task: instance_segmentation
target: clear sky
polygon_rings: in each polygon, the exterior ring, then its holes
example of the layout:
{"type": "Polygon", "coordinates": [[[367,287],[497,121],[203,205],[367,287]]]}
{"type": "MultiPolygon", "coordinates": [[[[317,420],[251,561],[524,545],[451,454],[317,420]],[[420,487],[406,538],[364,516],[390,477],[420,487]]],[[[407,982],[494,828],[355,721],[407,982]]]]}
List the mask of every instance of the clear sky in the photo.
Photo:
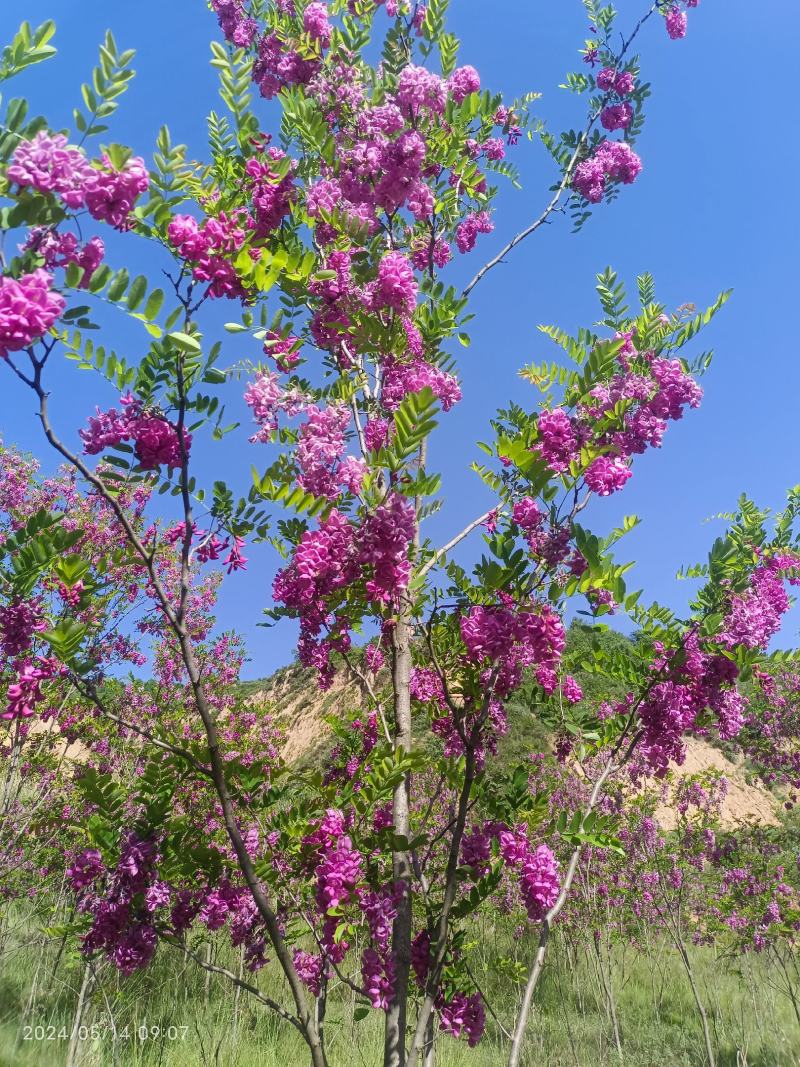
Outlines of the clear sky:
{"type": "MultiPolygon", "coordinates": [[[[458,351],[465,398],[443,421],[434,443],[430,468],[444,472],[446,507],[429,525],[431,535],[444,540],[482,510],[488,498],[468,466],[495,410],[511,398],[530,407],[538,395],[516,376],[520,365],[558,353],[535,328],[542,321],[573,330],[598,318],[593,275],[610,264],[633,285],[637,272],[652,271],[663,302],[709,304],[722,288],[734,287],[734,298],[703,336],[703,348],[715,347],[715,363],[702,382],[707,395],[701,408],[669,428],[663,449],[638,458],[625,491],[593,508],[590,519],[600,533],[628,514],[640,514],[643,524],[620,545],[620,556],[638,560],[630,581],[650,598],[680,608],[689,589],[674,582],[677,568],[703,558],[718,529],[706,519],[733,506],[742,491],[764,504],[779,508],[786,488],[800,481],[797,410],[800,382],[797,331],[798,224],[793,200],[800,159],[795,98],[796,39],[793,3],[704,2],[689,14],[688,38],[671,43],[661,22],[652,19],[639,38],[643,78],[653,83],[645,131],[637,145],[645,171],[608,209],[601,208],[578,236],[560,219],[524,243],[474,291],[471,348],[458,351]]],[[[135,47],[137,76],[113,121],[112,138],[148,158],[162,122],[197,157],[204,157],[206,114],[220,105],[208,59],[216,22],[201,0],[137,0],[132,5],[90,0],[8,0],[0,6],[0,42],[8,40],[23,16],[34,24],[55,18],[59,56],[10,83],[14,95],[25,93],[56,129],[68,125],[106,28],[111,28],[121,48],[135,47]]],[[[511,97],[531,89],[545,94],[536,108],[555,130],[582,122],[582,102],[556,87],[575,66],[587,26],[580,0],[554,2],[453,0],[450,25],[463,42],[459,61],[477,66],[485,86],[511,97]]],[[[262,606],[269,606],[271,581],[279,559],[269,546],[249,546],[249,570],[226,581],[220,607],[220,622],[247,634],[251,659],[245,675],[261,676],[290,660],[296,631],[291,622],[269,630],[256,627],[262,606]]],[[[462,282],[512,235],[539,214],[554,173],[540,144],[521,142],[511,157],[523,173],[523,191],[506,188],[499,199],[495,232],[451,270],[453,284],[462,282]]],[[[116,398],[104,381],[65,362],[53,375],[53,418],[63,435],[70,440],[96,404],[109,406],[116,398]]],[[[0,379],[0,430],[5,440],[44,454],[29,401],[10,374],[0,379]]],[[[275,452],[247,444],[243,429],[220,447],[196,450],[216,478],[241,469],[243,487],[252,461],[264,469],[275,452]]],[[[108,242],[108,261],[132,272],[168,266],[144,242],[108,242]]],[[[114,331],[103,339],[131,358],[143,350],[144,338],[121,318],[103,319],[114,331]]],[[[619,0],[621,30],[631,26],[647,6],[646,0],[619,0]]],[[[218,324],[238,316],[232,303],[205,320],[206,337],[223,336],[218,324]]],[[[228,358],[258,358],[257,345],[226,339],[228,358]]],[[[276,122],[277,103],[257,102],[265,130],[276,122]]],[[[237,388],[231,395],[231,412],[248,421],[237,388]]],[[[783,642],[796,643],[799,616],[793,613],[783,642]]]]}

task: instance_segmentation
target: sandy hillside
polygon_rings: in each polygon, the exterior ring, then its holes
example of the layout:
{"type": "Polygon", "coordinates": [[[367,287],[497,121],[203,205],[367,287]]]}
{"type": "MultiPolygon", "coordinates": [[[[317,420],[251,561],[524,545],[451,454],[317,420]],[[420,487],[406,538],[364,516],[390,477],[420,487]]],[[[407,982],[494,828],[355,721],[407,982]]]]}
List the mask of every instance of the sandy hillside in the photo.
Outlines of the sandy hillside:
{"type": "MultiPolygon", "coordinates": [[[[329,691],[320,690],[314,672],[294,665],[284,668],[251,690],[250,699],[266,706],[272,713],[285,738],[282,753],[286,761],[293,762],[311,754],[330,737],[330,729],[324,718],[335,711],[347,710],[348,703],[355,709],[361,701],[358,686],[338,675],[329,691]]],[[[687,744],[686,760],[681,766],[672,768],[677,776],[689,776],[709,770],[720,771],[728,781],[728,793],[722,806],[722,826],[730,829],[751,821],[770,826],[777,824],[778,801],[758,782],[748,782],[743,767],[732,762],[721,752],[705,741],[691,738],[687,744]]],[[[85,762],[87,751],[78,743],[67,746],[62,744],[59,748],[67,762],[85,762]]],[[[676,821],[674,812],[666,805],[656,810],[659,821],[667,828],[672,828],[676,821]]],[[[34,723],[32,733],[49,732],[57,728],[54,723],[34,723]]]]}
{"type": "MultiPolygon", "coordinates": [[[[743,767],[732,762],[720,751],[702,739],[690,739],[687,743],[686,761],[679,767],[672,768],[676,776],[688,776],[711,770],[720,771],[728,782],[728,792],[721,809],[721,826],[729,829],[748,822],[755,822],[765,825],[775,825],[779,822],[776,814],[777,800],[760,783],[748,783],[743,767]]],[[[674,812],[662,805],[656,812],[658,820],[667,828],[673,828],[676,822],[674,812]]]]}
{"type": "MultiPolygon", "coordinates": [[[[276,718],[287,738],[282,753],[291,762],[311,751],[324,741],[330,730],[323,717],[335,709],[343,708],[348,701],[359,702],[357,686],[337,678],[330,690],[323,692],[319,689],[313,672],[294,666],[281,671],[266,681],[259,697],[274,706],[276,718]]],[[[709,770],[720,771],[728,780],[728,794],[722,806],[721,821],[723,827],[730,828],[752,821],[768,825],[777,825],[777,802],[764,786],[747,781],[743,768],[730,760],[720,751],[702,739],[692,739],[688,741],[685,762],[679,767],[673,766],[674,773],[679,776],[693,775],[709,770]]],[[[660,822],[669,829],[675,825],[675,814],[665,805],[656,811],[660,822]]]]}

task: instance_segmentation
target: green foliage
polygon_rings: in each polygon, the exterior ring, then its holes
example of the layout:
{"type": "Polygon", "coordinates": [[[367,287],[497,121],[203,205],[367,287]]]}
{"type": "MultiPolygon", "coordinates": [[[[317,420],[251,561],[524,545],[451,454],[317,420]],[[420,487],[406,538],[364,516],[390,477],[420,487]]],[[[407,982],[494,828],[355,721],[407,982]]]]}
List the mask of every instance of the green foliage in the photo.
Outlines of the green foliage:
{"type": "Polygon", "coordinates": [[[618,330],[627,320],[629,309],[625,301],[625,285],[619,281],[615,272],[610,267],[598,276],[597,290],[605,316],[602,324],[608,328],[618,330]]]}
{"type": "Polygon", "coordinates": [[[726,290],[720,294],[715,302],[704,312],[698,314],[677,331],[674,341],[677,347],[681,347],[695,336],[702,328],[708,324],[721,308],[725,305],[732,294],[732,290],[726,290]]]}
{"type": "MultiPolygon", "coordinates": [[[[212,58],[211,64],[218,72],[220,98],[234,117],[239,150],[248,154],[253,150],[251,140],[259,131],[259,123],[250,106],[252,102],[252,62],[245,50],[227,48],[216,41],[211,41],[212,58]]],[[[215,156],[220,157],[225,154],[225,142],[218,140],[216,146],[212,144],[215,156]]],[[[215,120],[219,129],[219,120],[215,120]]]]}
{"type": "Polygon", "coordinates": [[[55,654],[62,663],[69,664],[74,660],[88,631],[88,627],[71,619],[61,621],[54,627],[42,633],[42,637],[50,646],[55,654]]]}
{"type": "Polygon", "coordinates": [[[7,80],[29,67],[49,59],[56,54],[56,48],[49,44],[55,33],[56,27],[52,20],[47,20],[33,31],[28,21],[23,21],[10,43],[4,47],[0,60],[0,82],[7,80]]]}
{"type": "Polygon", "coordinates": [[[79,541],[83,533],[81,529],[67,530],[62,524],[62,514],[41,509],[28,519],[24,526],[6,538],[0,548],[0,557],[6,566],[5,577],[17,596],[23,598],[29,595],[41,577],[79,541]]]}
{"type": "MultiPolygon", "coordinates": [[[[84,139],[107,132],[108,127],[103,120],[109,119],[117,109],[119,97],[125,92],[135,72],[129,67],[135,55],[134,49],[119,53],[113,35],[109,29],[100,48],[99,63],[94,69],[89,83],[84,83],[80,88],[85,111],[78,107],[73,110],[73,116],[76,127],[84,139]]],[[[125,159],[118,154],[116,159],[108,152],[117,168],[125,159]]]]}
{"type": "Polygon", "coordinates": [[[133,211],[144,226],[144,220],[151,219],[154,225],[159,228],[167,226],[173,212],[184,200],[187,194],[188,173],[185,161],[186,146],[182,144],[173,145],[168,127],[162,126],[158,135],[150,176],[149,197],[144,203],[140,203],[133,211]]]}
{"type": "MultiPolygon", "coordinates": [[[[24,98],[12,98],[8,103],[0,119],[0,162],[6,163],[21,140],[29,139],[46,126],[46,120],[41,116],[29,119],[29,104],[24,98]]],[[[10,206],[0,209],[0,229],[11,229],[23,225],[30,225],[56,222],[63,218],[63,210],[44,201],[39,197],[23,192],[16,198],[16,202],[10,206]]]]}
{"type": "Polygon", "coordinates": [[[405,461],[418,452],[423,442],[430,434],[436,425],[437,400],[430,388],[426,387],[418,392],[408,394],[394,413],[394,434],[389,444],[384,450],[388,467],[393,470],[400,470],[405,461]]]}

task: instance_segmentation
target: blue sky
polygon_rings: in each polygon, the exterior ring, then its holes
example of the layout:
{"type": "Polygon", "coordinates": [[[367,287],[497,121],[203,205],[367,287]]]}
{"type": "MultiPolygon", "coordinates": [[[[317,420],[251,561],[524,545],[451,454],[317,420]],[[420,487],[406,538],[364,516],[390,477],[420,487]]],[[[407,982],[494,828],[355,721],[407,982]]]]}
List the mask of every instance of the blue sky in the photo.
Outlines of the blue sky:
{"type": "MultiPolygon", "coordinates": [[[[766,505],[780,507],[785,489],[800,480],[797,416],[800,375],[794,317],[798,260],[793,181],[800,170],[795,108],[793,11],[787,0],[761,5],[704,1],[690,16],[687,39],[671,43],[661,23],[652,19],[639,38],[643,77],[653,83],[646,128],[636,147],[645,162],[642,176],[575,236],[562,219],[538,232],[480,284],[473,296],[472,346],[458,353],[465,398],[443,422],[433,445],[431,466],[444,472],[446,507],[429,525],[430,535],[444,540],[482,510],[487,498],[468,466],[494,412],[511,398],[532,407],[537,395],[516,376],[518,368],[534,359],[555,358],[557,351],[535,328],[543,321],[574,329],[598,318],[593,276],[609,264],[633,284],[637,274],[649,269],[658,283],[659,298],[669,305],[710,303],[722,288],[734,287],[734,297],[702,339],[716,351],[702,407],[668,430],[663,449],[638,458],[626,491],[594,507],[590,517],[597,531],[609,530],[624,514],[637,513],[643,524],[620,546],[620,555],[638,560],[630,582],[648,597],[679,608],[689,590],[673,581],[679,566],[703,558],[718,529],[706,519],[733,506],[742,491],[766,505]]],[[[55,18],[59,56],[10,83],[14,95],[25,93],[56,129],[68,125],[106,28],[112,28],[120,48],[136,48],[136,78],[113,121],[113,138],[148,158],[161,123],[198,158],[204,155],[206,114],[220,105],[208,59],[216,22],[201,0],[109,4],[100,0],[26,0],[0,9],[0,42],[9,39],[22,16],[34,23],[55,18]]],[[[544,94],[536,109],[555,130],[582,122],[581,102],[556,87],[574,66],[587,27],[580,0],[539,3],[507,0],[501,5],[454,0],[450,26],[463,41],[459,60],[479,68],[484,85],[511,97],[532,89],[544,94]]],[[[266,605],[278,556],[267,546],[251,546],[249,569],[225,583],[219,621],[246,634],[251,658],[246,676],[264,675],[290,659],[296,631],[290,622],[268,631],[255,626],[266,605]]],[[[511,157],[523,173],[523,191],[508,188],[500,195],[493,233],[450,271],[454,285],[464,281],[512,235],[539,214],[554,173],[541,146],[522,141],[511,157]]],[[[69,440],[95,404],[110,405],[116,397],[98,378],[67,363],[54,369],[53,420],[69,440]]],[[[30,401],[8,374],[0,384],[0,432],[6,440],[43,454],[30,401]]],[[[213,478],[269,463],[275,453],[258,452],[241,431],[221,448],[201,450],[213,478]]],[[[134,271],[166,267],[143,242],[109,243],[109,261],[134,271]]],[[[119,352],[134,358],[144,349],[144,337],[116,317],[107,321],[119,352]]],[[[644,0],[620,0],[620,30],[630,26],[646,7],[644,0]]],[[[209,339],[237,312],[233,305],[216,309],[204,324],[209,339]]],[[[258,351],[228,337],[226,357],[258,359],[258,351]]],[[[276,122],[277,104],[260,101],[257,107],[266,130],[276,122]]],[[[798,620],[794,612],[784,643],[796,643],[798,620]]],[[[232,396],[232,413],[247,420],[240,399],[232,396]]]]}

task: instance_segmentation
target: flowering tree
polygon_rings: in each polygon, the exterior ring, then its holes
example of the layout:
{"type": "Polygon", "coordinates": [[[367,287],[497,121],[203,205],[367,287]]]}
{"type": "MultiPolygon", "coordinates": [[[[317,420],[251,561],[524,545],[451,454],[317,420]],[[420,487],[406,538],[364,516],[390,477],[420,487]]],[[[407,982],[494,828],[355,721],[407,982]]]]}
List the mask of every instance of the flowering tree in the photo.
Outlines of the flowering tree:
{"type": "MultiPolygon", "coordinates": [[[[177,943],[192,923],[227,929],[254,971],[271,960],[285,978],[286,1003],[255,993],[302,1034],[315,1067],[328,1063],[323,1030],[328,981],[334,975],[385,1017],[385,1067],[432,1062],[436,1028],[476,1044],[484,1033],[484,1004],[460,952],[465,922],[510,878],[541,935],[508,1056],[517,1065],[551,925],[565,906],[585,845],[613,845],[613,826],[596,815],[607,784],[624,767],[661,775],[693,729],[734,736],[745,717],[741,683],[761,660],[789,604],[783,584],[797,580],[794,496],[773,535],[748,503],[713,551],[689,619],[641,607],[612,551],[634,520],[601,539],[577,521],[591,501],[623,490],[639,454],[660,445],[670,423],[700,405],[705,355],[690,363],[684,352],[725,301],[725,293],[705,313],[667,312],[648,274],[638,278],[636,312],[612,270],[598,276],[602,320],[572,337],[552,326],[545,330],[568,360],[527,366],[521,375],[542,397],[496,413],[479,474],[495,503],[442,545],[433,544],[423,523],[443,505],[440,477],[428,467],[428,439],[462,395],[450,342],[468,343],[469,293],[513,248],[557,213],[571,213],[576,226],[638,176],[642,165],[633,148],[648,91],[631,46],[646,24],[664,20],[670,38],[683,37],[691,4],[653,2],[626,36],[616,36],[614,9],[585,0],[592,32],[566,85],[586,101],[583,130],[555,135],[529,113],[534,96],[506,103],[457,60],[458,40],[444,28],[445,4],[212,0],[226,43],[212,46],[227,115],[209,115],[209,159],[194,163],[162,128],[151,166],[118,143],[95,148],[133,71],[109,34],[75,117],[75,142],[11,100],[0,140],[0,225],[19,246],[0,277],[0,358],[36,403],[43,434],[86,492],[86,521],[58,517],[4,543],[7,626],[28,636],[7,648],[8,718],[14,724],[65,681],[95,714],[126,732],[134,726],[121,710],[134,704],[145,763],[122,799],[118,763],[80,776],[87,810],[78,822],[69,877],[78,899],[84,952],[105,954],[126,973],[148,963],[160,939],[177,943]],[[268,539],[285,553],[267,615],[299,619],[299,657],[326,688],[339,670],[358,682],[361,701],[338,725],[340,742],[324,775],[281,766],[271,726],[234,694],[240,654],[232,639],[211,637],[209,568],[244,569],[246,547],[268,539]],[[486,777],[507,724],[505,702],[527,676],[532,705],[597,767],[581,810],[547,821],[515,768],[486,777]],[[97,583],[86,578],[97,563],[89,517],[100,508],[152,609],[155,687],[111,685],[97,583]],[[469,255],[491,230],[495,180],[516,178],[507,156],[525,132],[539,139],[555,162],[554,184],[541,213],[458,291],[445,278],[452,254],[469,255]],[[626,682],[620,703],[585,709],[565,656],[564,614],[575,600],[597,617],[627,611],[644,634],[630,655],[594,658],[594,667],[626,682]],[[192,456],[198,435],[224,439],[223,399],[244,371],[251,418],[252,487],[242,497],[220,480],[208,487],[192,456]],[[73,449],[50,420],[49,366],[64,353],[116,384],[119,404],[87,416],[73,449]],[[110,231],[149,239],[169,292],[106,262],[102,236],[110,231]],[[100,301],[140,323],[146,352],[133,364],[91,338],[100,301]],[[244,362],[227,368],[203,318],[217,301],[228,301],[244,362]],[[31,598],[58,578],[66,547],[83,588],[54,606],[31,598]],[[454,549],[479,530],[485,543],[471,572],[457,562],[454,549]],[[280,117],[278,138],[263,132],[252,85],[280,117]],[[153,493],[174,501],[178,512],[153,522],[153,493]]],[[[51,52],[49,23],[34,32],[26,24],[3,55],[3,79],[51,52]]]]}

